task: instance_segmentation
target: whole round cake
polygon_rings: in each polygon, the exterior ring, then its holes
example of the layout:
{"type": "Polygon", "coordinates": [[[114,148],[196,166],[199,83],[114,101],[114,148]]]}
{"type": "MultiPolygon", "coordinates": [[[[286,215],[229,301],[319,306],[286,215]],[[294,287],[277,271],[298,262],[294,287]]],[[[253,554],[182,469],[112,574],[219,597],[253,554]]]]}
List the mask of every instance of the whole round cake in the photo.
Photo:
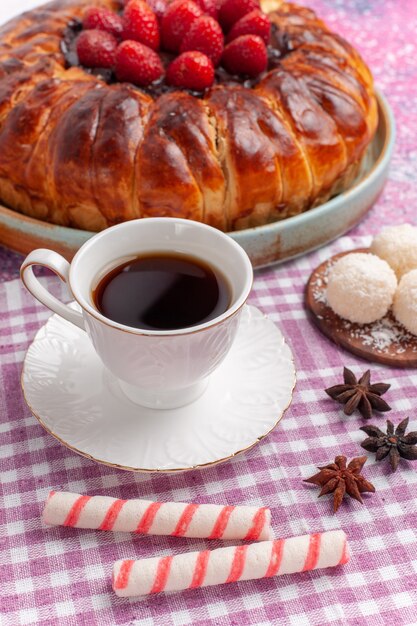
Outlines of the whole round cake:
{"type": "Polygon", "coordinates": [[[310,9],[274,0],[259,6],[258,0],[222,0],[220,5],[208,0],[176,0],[167,7],[165,0],[149,0],[150,16],[140,0],[135,6],[112,0],[60,0],[23,14],[0,28],[0,201],[15,210],[48,222],[96,231],[125,220],[142,217],[173,216],[201,221],[226,231],[256,226],[301,213],[343,190],[351,183],[377,127],[377,109],[371,74],[355,48],[329,29],[310,9]],[[97,6],[114,12],[114,18],[97,10],[97,6]]]}

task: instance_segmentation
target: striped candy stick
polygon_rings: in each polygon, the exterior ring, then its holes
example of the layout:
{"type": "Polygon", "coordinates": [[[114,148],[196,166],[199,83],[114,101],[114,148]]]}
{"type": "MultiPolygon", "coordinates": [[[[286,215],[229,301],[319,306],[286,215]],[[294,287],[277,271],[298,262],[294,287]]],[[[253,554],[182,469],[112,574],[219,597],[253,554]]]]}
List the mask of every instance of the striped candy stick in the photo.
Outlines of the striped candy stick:
{"type": "Polygon", "coordinates": [[[122,500],[104,496],[87,496],[73,493],[52,491],[49,495],[43,513],[43,520],[46,524],[85,528],[170,536],[216,539],[239,539],[257,541],[263,541],[271,538],[270,519],[270,510],[264,507],[226,506],[207,504],[166,503],[141,500],[122,500]]]}
{"type": "Polygon", "coordinates": [[[181,590],[252,579],[256,579],[329,567],[345,564],[349,559],[349,551],[345,533],[341,530],[272,541],[263,542],[178,555],[138,560],[121,560],[114,563],[113,576],[113,589],[118,596],[126,597],[150,594],[165,591],[181,590]]]}

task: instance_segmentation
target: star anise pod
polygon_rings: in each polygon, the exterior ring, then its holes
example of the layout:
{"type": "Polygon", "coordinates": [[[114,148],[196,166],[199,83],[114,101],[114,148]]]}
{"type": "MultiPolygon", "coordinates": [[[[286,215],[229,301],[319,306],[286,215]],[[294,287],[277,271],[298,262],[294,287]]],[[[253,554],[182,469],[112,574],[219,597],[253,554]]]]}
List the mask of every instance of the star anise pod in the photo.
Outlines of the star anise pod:
{"type": "Polygon", "coordinates": [[[377,462],[388,456],[393,473],[396,471],[401,457],[408,460],[417,460],[417,431],[409,432],[406,436],[405,432],[408,425],[409,417],[400,422],[394,432],[394,424],[389,420],[387,420],[387,433],[382,432],[378,427],[373,425],[365,426],[360,428],[369,436],[360,444],[363,448],[371,452],[375,452],[377,462]]]}
{"type": "Polygon", "coordinates": [[[381,383],[370,384],[371,373],[368,369],[358,380],[352,371],[344,366],[343,376],[344,378],[344,384],[335,385],[325,390],[328,395],[338,402],[344,404],[344,414],[351,415],[357,408],[362,416],[367,419],[371,418],[374,410],[382,412],[390,411],[391,407],[380,397],[390,388],[391,384],[381,383]]]}
{"type": "Polygon", "coordinates": [[[319,468],[320,472],[304,481],[322,487],[318,497],[331,493],[334,493],[334,513],[338,510],[345,494],[363,503],[361,493],[366,492],[375,492],[375,487],[360,474],[361,470],[367,459],[366,456],[354,458],[346,466],[347,458],[341,455],[335,457],[335,462],[319,468]]]}

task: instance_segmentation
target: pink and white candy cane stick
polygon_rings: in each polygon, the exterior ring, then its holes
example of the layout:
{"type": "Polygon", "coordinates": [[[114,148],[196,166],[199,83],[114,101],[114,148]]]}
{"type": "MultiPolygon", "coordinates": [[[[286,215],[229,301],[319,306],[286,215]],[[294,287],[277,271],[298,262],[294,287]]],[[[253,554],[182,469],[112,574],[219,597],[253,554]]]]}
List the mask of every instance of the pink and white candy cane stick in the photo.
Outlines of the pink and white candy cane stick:
{"type": "Polygon", "coordinates": [[[121,560],[114,563],[113,576],[113,589],[118,596],[125,597],[144,595],[165,591],[181,590],[252,579],[257,579],[335,566],[345,564],[349,559],[349,552],[345,533],[340,530],[285,539],[217,549],[212,551],[193,552],[174,556],[136,560],[121,560]]]}
{"type": "Polygon", "coordinates": [[[263,541],[271,538],[270,519],[270,509],[245,506],[222,506],[210,504],[163,503],[136,499],[122,500],[104,496],[86,496],[72,493],[51,491],[43,512],[43,521],[50,525],[60,525],[87,529],[109,530],[145,534],[214,539],[237,539],[263,541]]]}

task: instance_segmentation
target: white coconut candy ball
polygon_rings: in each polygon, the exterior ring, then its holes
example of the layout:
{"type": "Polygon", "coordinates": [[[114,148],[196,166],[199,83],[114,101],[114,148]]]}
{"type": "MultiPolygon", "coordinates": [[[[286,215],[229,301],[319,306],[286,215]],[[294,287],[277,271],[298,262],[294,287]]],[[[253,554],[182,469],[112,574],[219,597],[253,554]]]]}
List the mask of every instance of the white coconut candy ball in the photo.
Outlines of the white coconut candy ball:
{"type": "Polygon", "coordinates": [[[353,322],[361,324],[371,323],[383,317],[391,306],[397,285],[397,280],[394,272],[385,261],[370,253],[351,253],[340,258],[329,271],[327,289],[327,301],[333,311],[341,317],[353,322]]]}
{"type": "Polygon", "coordinates": [[[376,235],[371,245],[371,252],[387,262],[395,272],[398,279],[408,272],[417,268],[417,228],[409,224],[403,224],[386,228],[376,235]]]}
{"type": "Polygon", "coordinates": [[[417,269],[415,269],[406,274],[402,277],[394,297],[393,308],[393,312],[396,319],[412,334],[417,335],[417,269]]]}

